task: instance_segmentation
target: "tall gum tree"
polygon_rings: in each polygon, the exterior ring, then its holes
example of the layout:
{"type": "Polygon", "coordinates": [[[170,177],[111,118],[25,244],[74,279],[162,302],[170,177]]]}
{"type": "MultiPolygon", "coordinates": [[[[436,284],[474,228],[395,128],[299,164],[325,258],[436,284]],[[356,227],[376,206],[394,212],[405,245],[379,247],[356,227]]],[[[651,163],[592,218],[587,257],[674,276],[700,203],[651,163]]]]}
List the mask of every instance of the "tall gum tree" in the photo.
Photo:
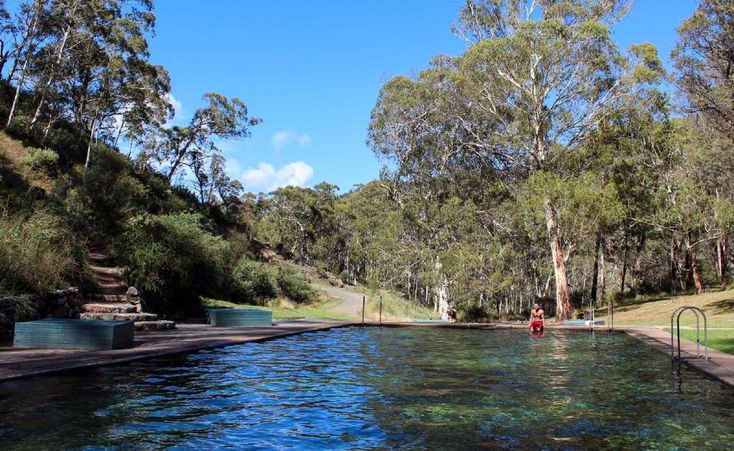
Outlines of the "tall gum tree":
{"type": "MultiPolygon", "coordinates": [[[[612,27],[627,10],[627,2],[571,0],[565,1],[469,0],[461,13],[457,33],[476,43],[457,61],[458,83],[469,111],[480,110],[493,120],[495,128],[491,140],[495,152],[501,152],[514,168],[523,170],[527,175],[546,173],[564,176],[563,159],[556,159],[557,155],[571,152],[583,145],[589,134],[642,84],[658,82],[662,67],[654,47],[648,44],[632,46],[628,56],[619,51],[611,36],[612,27]]],[[[556,318],[560,321],[570,318],[571,310],[568,273],[563,237],[563,229],[554,200],[549,194],[542,202],[554,273],[556,296],[556,318]]],[[[472,124],[471,119],[460,118],[461,124],[472,124]]]]}

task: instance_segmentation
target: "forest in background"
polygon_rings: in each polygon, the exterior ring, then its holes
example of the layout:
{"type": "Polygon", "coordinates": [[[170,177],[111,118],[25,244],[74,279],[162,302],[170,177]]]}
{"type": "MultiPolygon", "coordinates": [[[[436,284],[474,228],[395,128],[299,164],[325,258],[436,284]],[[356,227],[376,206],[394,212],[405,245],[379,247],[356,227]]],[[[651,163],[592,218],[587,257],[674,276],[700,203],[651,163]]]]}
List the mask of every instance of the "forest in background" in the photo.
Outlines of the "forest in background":
{"type": "Polygon", "coordinates": [[[652,44],[642,43],[620,50],[610,35],[631,4],[618,0],[565,0],[559,1],[467,0],[452,31],[467,44],[461,56],[438,55],[416,77],[396,76],[382,86],[368,126],[368,144],[386,165],[379,179],[340,195],[339,187],[323,182],[311,188],[286,187],[270,193],[246,193],[239,182],[228,178],[218,142],[247,137],[259,123],[242,101],[210,92],[186,126],[171,126],[170,79],[165,69],[150,62],[147,41],[156,23],[151,1],[141,0],[33,0],[14,11],[0,10],[0,114],[7,135],[23,142],[24,151],[0,153],[0,194],[3,206],[0,222],[0,288],[9,294],[39,293],[70,284],[85,284],[84,254],[103,247],[127,267],[129,281],[141,290],[150,310],[180,317],[197,310],[200,295],[253,303],[283,295],[306,303],[315,296],[303,279],[263,259],[271,248],[286,258],[332,272],[348,283],[393,289],[447,318],[455,314],[464,321],[524,313],[536,301],[561,320],[592,302],[600,306],[613,299],[662,292],[690,292],[729,285],[734,221],[734,5],[724,0],[703,0],[694,15],[681,25],[669,72],[652,44]]]}

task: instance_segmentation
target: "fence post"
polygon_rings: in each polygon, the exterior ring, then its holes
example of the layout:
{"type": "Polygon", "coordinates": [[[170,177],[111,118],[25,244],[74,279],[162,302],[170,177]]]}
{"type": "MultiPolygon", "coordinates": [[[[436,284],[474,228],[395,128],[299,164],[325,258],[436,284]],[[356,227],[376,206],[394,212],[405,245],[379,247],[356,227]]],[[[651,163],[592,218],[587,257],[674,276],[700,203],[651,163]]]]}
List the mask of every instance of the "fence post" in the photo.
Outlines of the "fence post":
{"type": "Polygon", "coordinates": [[[362,323],[363,327],[365,323],[365,312],[366,296],[364,295],[363,294],[362,312],[362,323]]]}
{"type": "Polygon", "coordinates": [[[381,294],[380,297],[379,314],[379,324],[382,325],[382,308],[383,298],[381,294]]]}

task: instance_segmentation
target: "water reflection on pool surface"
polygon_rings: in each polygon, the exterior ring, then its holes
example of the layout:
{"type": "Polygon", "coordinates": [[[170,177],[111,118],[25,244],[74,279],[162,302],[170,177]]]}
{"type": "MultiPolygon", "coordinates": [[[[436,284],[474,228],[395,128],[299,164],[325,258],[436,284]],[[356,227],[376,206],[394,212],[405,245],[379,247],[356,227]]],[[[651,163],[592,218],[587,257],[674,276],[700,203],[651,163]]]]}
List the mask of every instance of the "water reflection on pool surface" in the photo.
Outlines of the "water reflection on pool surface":
{"type": "Polygon", "coordinates": [[[520,448],[729,448],[734,440],[734,390],[688,369],[676,371],[665,356],[623,334],[554,331],[537,338],[519,331],[492,331],[427,328],[360,328],[356,327],[313,333],[76,374],[9,382],[0,385],[0,441],[3,449],[106,447],[146,448],[173,447],[210,449],[219,447],[254,448],[520,448]]]}

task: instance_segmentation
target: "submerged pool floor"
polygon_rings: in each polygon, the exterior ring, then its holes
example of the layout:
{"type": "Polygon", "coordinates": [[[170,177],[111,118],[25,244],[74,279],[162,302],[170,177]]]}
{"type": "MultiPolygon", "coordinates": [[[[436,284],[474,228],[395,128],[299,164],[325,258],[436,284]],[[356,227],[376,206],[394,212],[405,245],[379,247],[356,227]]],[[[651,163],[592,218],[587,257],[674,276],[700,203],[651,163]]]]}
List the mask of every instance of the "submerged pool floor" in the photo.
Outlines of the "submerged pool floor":
{"type": "Polygon", "coordinates": [[[3,449],[48,449],[94,447],[153,448],[172,447],[209,449],[223,447],[256,449],[393,448],[662,448],[714,449],[729,448],[734,440],[734,389],[692,371],[672,367],[665,356],[623,334],[554,331],[537,338],[516,330],[487,331],[408,328],[365,328],[354,327],[315,333],[84,372],[73,375],[39,377],[0,384],[0,441],[3,449]]]}

